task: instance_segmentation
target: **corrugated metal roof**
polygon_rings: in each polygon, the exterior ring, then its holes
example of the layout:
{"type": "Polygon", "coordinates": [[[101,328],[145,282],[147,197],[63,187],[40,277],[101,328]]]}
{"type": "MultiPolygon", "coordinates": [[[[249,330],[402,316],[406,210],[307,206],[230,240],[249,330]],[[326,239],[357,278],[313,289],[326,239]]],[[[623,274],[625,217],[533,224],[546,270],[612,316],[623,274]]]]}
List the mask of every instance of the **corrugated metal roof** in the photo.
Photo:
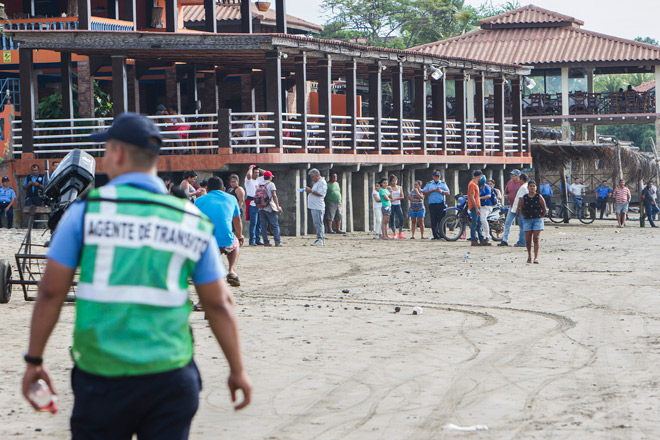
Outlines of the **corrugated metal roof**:
{"type": "Polygon", "coordinates": [[[525,27],[482,29],[460,36],[412,48],[424,53],[442,56],[471,58],[491,62],[499,62],[508,64],[529,65],[623,62],[649,62],[660,65],[660,47],[588,31],[577,27],[538,26],[536,27],[525,27]]]}
{"type": "MultiPolygon", "coordinates": [[[[216,19],[221,21],[241,20],[240,4],[225,5],[221,4],[217,4],[216,9],[216,19]]],[[[182,7],[183,22],[203,22],[205,19],[205,10],[203,5],[190,5],[182,7]]],[[[323,30],[323,26],[315,24],[294,16],[287,15],[287,22],[289,26],[293,26],[299,29],[312,32],[319,32],[323,30]]],[[[258,11],[254,3],[251,5],[253,19],[257,19],[264,24],[270,25],[275,23],[276,19],[276,13],[272,8],[265,12],[258,11]]]]}
{"type": "Polygon", "coordinates": [[[579,26],[585,23],[572,17],[544,9],[531,4],[502,14],[477,21],[482,29],[500,27],[519,27],[522,25],[563,25],[568,26],[572,25],[579,26]]]}

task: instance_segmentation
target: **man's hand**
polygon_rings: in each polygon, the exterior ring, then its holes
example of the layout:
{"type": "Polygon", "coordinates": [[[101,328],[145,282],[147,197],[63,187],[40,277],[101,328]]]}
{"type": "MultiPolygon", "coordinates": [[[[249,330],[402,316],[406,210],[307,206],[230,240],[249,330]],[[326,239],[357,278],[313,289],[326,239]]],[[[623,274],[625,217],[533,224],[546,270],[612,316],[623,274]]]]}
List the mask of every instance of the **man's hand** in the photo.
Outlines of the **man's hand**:
{"type": "Polygon", "coordinates": [[[307,193],[311,193],[312,191],[312,189],[308,187],[305,187],[305,192],[307,193]]]}
{"type": "Polygon", "coordinates": [[[40,379],[44,380],[53,394],[57,394],[51,382],[50,376],[43,366],[39,365],[27,364],[22,383],[22,393],[24,397],[36,410],[41,410],[36,403],[30,400],[28,396],[30,386],[35,383],[40,379]]]}
{"type": "Polygon", "coordinates": [[[236,403],[236,395],[237,390],[241,390],[243,394],[243,401],[234,406],[235,410],[240,410],[248,406],[251,400],[252,386],[250,379],[244,371],[239,374],[231,373],[228,378],[227,384],[231,394],[232,402],[236,403]]]}

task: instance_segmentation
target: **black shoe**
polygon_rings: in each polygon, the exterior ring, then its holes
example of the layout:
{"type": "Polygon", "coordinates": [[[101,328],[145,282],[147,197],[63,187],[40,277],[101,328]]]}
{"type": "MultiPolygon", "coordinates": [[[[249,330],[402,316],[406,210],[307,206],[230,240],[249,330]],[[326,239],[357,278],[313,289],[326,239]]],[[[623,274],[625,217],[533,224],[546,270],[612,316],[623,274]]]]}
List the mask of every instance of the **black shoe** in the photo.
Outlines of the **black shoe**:
{"type": "Polygon", "coordinates": [[[508,246],[508,243],[506,241],[502,241],[496,246],[504,246],[504,247],[508,246]]]}

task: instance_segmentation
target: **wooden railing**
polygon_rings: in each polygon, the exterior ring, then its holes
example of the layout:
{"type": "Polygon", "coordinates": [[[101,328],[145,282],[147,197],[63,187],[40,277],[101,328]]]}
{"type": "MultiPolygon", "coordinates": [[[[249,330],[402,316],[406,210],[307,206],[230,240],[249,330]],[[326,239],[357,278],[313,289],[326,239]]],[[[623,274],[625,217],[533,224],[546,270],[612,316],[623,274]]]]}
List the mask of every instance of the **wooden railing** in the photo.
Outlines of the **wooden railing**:
{"type": "MultiPolygon", "coordinates": [[[[420,119],[405,119],[400,126],[397,119],[382,118],[378,128],[373,117],[358,117],[353,124],[353,118],[346,116],[332,116],[329,145],[326,118],[322,115],[308,114],[304,122],[302,114],[286,113],[282,114],[281,143],[277,142],[276,116],[273,112],[239,113],[224,111],[219,120],[216,114],[151,116],[164,134],[164,146],[161,154],[260,154],[264,153],[381,154],[501,156],[529,155],[528,126],[522,125],[469,122],[464,125],[458,122],[427,120],[425,130],[420,119]]],[[[89,141],[89,134],[107,129],[112,122],[110,118],[35,120],[33,151],[38,156],[57,156],[66,154],[74,148],[79,148],[99,156],[104,146],[89,141]]],[[[14,121],[12,141],[15,155],[20,156],[22,152],[21,121],[14,121]]]]}
{"type": "MultiPolygon", "coordinates": [[[[20,45],[5,33],[17,30],[43,31],[66,30],[77,30],[79,24],[78,17],[60,17],[56,18],[16,19],[0,25],[0,29],[6,34],[0,34],[0,44],[3,50],[18,50],[20,45]]],[[[99,17],[91,17],[90,30],[105,31],[133,31],[134,27],[132,22],[110,19],[99,17]]]]}

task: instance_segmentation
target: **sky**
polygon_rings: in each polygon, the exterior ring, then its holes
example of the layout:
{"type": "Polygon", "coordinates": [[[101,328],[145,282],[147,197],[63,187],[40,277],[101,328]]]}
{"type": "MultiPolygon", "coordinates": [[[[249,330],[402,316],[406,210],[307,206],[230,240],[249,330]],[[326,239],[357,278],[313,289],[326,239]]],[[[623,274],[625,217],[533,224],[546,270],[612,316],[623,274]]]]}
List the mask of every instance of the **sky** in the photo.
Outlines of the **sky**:
{"type": "MultiPolygon", "coordinates": [[[[660,12],[660,0],[631,0],[624,2],[620,0],[533,0],[529,2],[521,0],[519,4],[523,6],[531,3],[537,6],[582,20],[585,24],[581,27],[585,29],[622,38],[633,39],[639,36],[644,37],[650,37],[660,41],[660,27],[657,19],[660,12]]],[[[287,0],[287,13],[322,25],[327,19],[327,14],[322,13],[321,6],[322,0],[287,0]]],[[[486,0],[466,0],[466,3],[475,6],[482,4],[486,0]]],[[[505,3],[505,1],[493,0],[494,5],[505,3]]]]}

